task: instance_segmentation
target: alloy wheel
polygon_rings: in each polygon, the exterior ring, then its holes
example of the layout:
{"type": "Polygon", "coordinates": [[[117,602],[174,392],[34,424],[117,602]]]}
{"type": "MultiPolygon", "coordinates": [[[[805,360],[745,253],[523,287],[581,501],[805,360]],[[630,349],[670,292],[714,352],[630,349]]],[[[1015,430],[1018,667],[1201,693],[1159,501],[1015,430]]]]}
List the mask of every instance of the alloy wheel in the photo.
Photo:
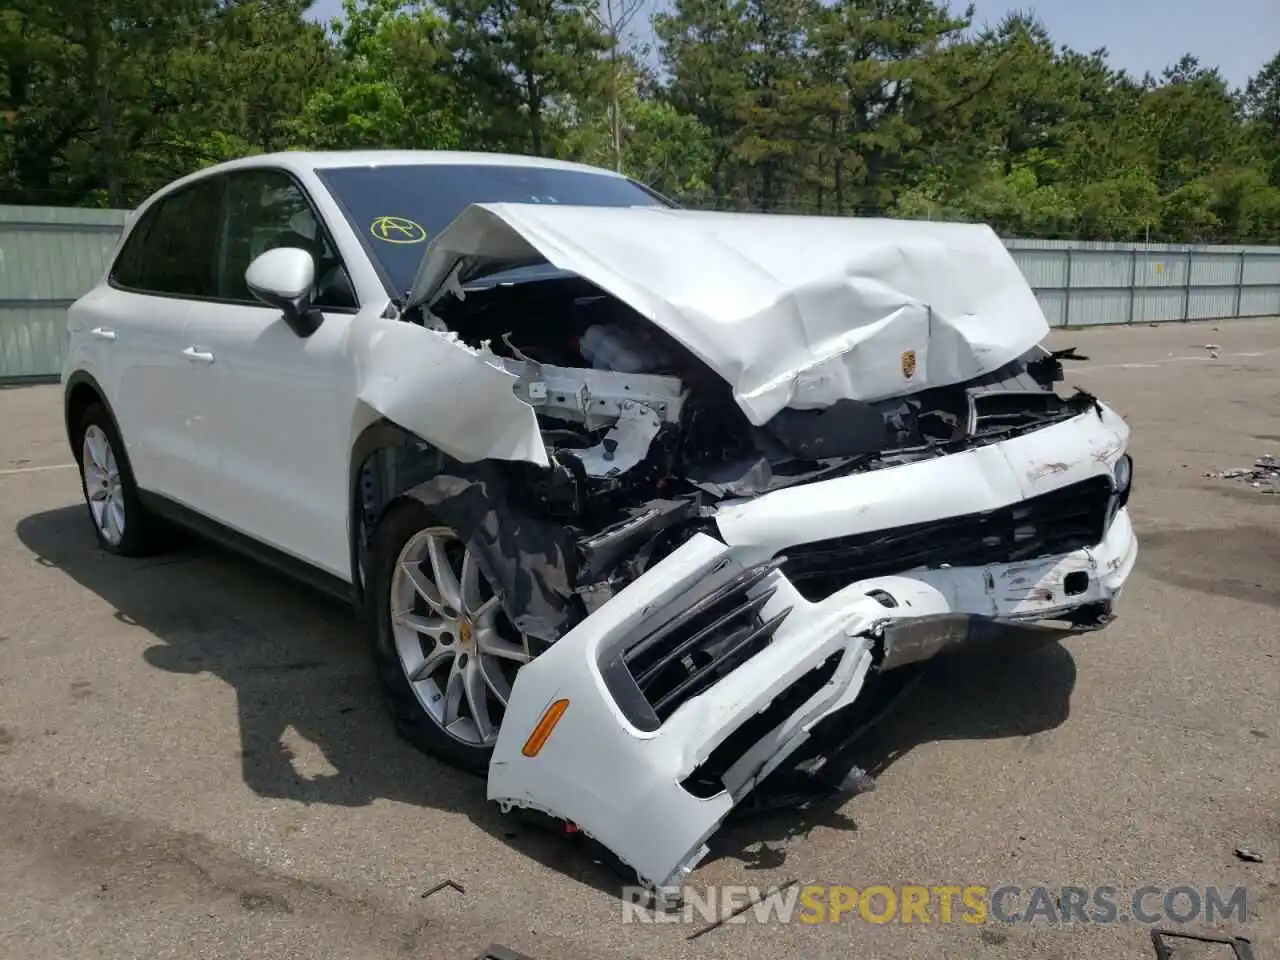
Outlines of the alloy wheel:
{"type": "Polygon", "coordinates": [[[468,746],[486,748],[495,743],[517,669],[530,660],[528,639],[514,627],[471,551],[448,527],[431,527],[412,536],[397,557],[390,585],[391,623],[395,646],[404,674],[425,712],[444,732],[468,746]]]}
{"type": "Polygon", "coordinates": [[[98,425],[90,425],[85,431],[82,448],[82,470],[87,500],[95,524],[103,539],[112,546],[119,546],[124,536],[126,520],[123,483],[116,454],[105,432],[98,425]]]}

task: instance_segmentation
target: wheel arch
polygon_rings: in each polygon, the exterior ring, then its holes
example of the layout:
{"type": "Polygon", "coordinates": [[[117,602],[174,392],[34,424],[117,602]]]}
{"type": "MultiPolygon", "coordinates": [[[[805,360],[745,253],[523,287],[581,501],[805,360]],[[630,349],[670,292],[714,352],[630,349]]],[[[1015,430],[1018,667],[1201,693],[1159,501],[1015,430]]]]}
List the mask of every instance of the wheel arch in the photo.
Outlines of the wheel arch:
{"type": "MultiPolygon", "coordinates": [[[[90,373],[82,370],[74,371],[67,379],[64,388],[64,421],[68,443],[71,448],[73,456],[79,458],[79,451],[75,449],[75,430],[86,409],[95,402],[102,404],[119,431],[119,423],[102,387],[90,373]]],[[[121,437],[122,445],[125,440],[121,437]]]]}
{"type": "Polygon", "coordinates": [[[352,446],[349,462],[349,514],[348,531],[352,580],[357,604],[363,604],[364,580],[361,572],[367,567],[366,556],[372,532],[387,508],[408,490],[438,472],[443,462],[442,453],[415,434],[383,418],[371,424],[359,433],[352,446]]]}
{"type": "Polygon", "coordinates": [[[376,422],[361,432],[353,446],[351,458],[349,532],[354,600],[366,607],[363,571],[367,570],[372,534],[385,510],[407,494],[426,503],[443,524],[451,527],[476,552],[482,568],[503,597],[503,604],[513,624],[525,634],[547,643],[555,642],[582,615],[582,601],[575,589],[578,565],[575,534],[563,521],[537,515],[519,494],[522,477],[509,474],[502,461],[458,462],[414,433],[387,421],[376,422]]]}

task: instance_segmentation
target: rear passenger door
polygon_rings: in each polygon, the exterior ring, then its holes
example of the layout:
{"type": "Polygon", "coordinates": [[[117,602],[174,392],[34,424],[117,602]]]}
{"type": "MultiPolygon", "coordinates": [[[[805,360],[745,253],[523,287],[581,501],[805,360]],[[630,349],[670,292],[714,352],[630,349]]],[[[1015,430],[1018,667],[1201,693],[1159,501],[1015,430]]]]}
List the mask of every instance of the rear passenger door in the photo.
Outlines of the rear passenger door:
{"type": "Polygon", "coordinates": [[[217,458],[206,444],[197,410],[201,375],[209,373],[183,353],[186,320],[194,302],[213,294],[213,238],[218,220],[221,186],[219,178],[204,178],[170,193],[148,208],[128,238],[108,277],[112,295],[96,315],[92,335],[105,341],[107,390],[139,487],[198,509],[217,467],[217,458]]]}

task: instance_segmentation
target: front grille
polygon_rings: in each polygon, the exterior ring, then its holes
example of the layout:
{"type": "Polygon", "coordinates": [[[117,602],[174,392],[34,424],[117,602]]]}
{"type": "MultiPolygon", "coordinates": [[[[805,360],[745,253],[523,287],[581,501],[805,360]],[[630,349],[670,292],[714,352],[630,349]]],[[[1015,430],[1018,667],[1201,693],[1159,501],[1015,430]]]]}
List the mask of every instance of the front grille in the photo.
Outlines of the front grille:
{"type": "Polygon", "coordinates": [[[682,704],[703,692],[767,646],[790,610],[790,606],[765,620],[761,613],[778,588],[757,589],[786,559],[780,558],[741,572],[725,566],[661,610],[603,653],[600,666],[604,680],[627,717],[642,730],[654,730],[682,704]]]}
{"type": "Polygon", "coordinates": [[[936,568],[946,565],[957,567],[1007,563],[1066,553],[1099,543],[1104,537],[1113,485],[1107,477],[1096,477],[996,510],[811,543],[790,548],[782,569],[803,596],[810,601],[820,600],[856,581],[922,567],[936,568]]]}

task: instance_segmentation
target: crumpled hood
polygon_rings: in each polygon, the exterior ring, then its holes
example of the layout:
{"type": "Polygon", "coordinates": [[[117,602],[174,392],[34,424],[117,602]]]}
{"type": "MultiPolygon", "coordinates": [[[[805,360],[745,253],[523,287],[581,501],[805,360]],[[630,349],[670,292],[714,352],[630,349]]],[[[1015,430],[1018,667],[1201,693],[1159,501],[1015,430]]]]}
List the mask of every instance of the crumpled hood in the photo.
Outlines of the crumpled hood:
{"type": "Polygon", "coordinates": [[[410,305],[433,302],[450,283],[504,267],[545,261],[581,276],[620,299],[677,340],[732,386],[735,398],[752,423],[762,425],[783,408],[817,409],[844,399],[874,401],[965,381],[1002,367],[1037,345],[1049,331],[1035,296],[999,238],[985,225],[888,220],[702,212],[653,207],[616,208],[497,203],[471,205],[429,245],[410,295],[410,305]]]}

